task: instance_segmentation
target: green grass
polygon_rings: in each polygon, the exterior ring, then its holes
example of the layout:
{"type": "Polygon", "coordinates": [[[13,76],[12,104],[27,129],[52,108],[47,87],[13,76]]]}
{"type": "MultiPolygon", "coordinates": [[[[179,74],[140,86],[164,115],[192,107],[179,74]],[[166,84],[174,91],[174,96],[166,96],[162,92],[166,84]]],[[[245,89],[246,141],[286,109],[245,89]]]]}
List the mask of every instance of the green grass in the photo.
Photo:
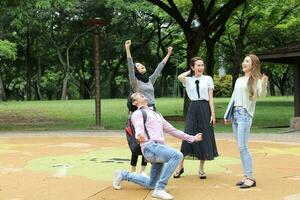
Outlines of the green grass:
{"type": "MultiPolygon", "coordinates": [[[[4,102],[0,102],[0,131],[33,131],[56,130],[84,130],[95,129],[95,105],[94,100],[69,100],[67,101],[42,101],[18,102],[14,101],[4,102]]],[[[262,133],[271,132],[280,132],[288,130],[288,128],[265,128],[275,126],[288,126],[290,118],[293,116],[293,97],[268,97],[257,101],[256,110],[253,125],[252,132],[262,133]]],[[[127,116],[126,99],[103,99],[101,104],[102,108],[102,124],[105,129],[122,129],[126,120],[127,116]]],[[[182,112],[183,98],[157,98],[157,109],[165,116],[182,116],[182,112]]],[[[215,108],[218,121],[215,132],[231,132],[231,126],[222,124],[222,119],[229,100],[229,98],[215,98],[215,108]]],[[[184,130],[184,122],[171,122],[171,123],[180,129],[184,130]]]]}

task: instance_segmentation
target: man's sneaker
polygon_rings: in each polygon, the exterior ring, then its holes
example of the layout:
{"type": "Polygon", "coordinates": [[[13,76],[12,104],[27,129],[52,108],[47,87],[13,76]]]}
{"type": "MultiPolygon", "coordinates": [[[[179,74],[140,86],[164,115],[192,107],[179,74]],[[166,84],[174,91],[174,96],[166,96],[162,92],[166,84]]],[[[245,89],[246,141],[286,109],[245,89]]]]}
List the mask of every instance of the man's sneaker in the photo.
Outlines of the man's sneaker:
{"type": "Polygon", "coordinates": [[[121,170],[117,170],[114,172],[113,183],[113,188],[117,190],[120,190],[121,189],[121,185],[120,184],[122,180],[122,174],[121,176],[122,171],[121,170]]]}
{"type": "Polygon", "coordinates": [[[145,171],[143,171],[139,174],[141,175],[149,178],[149,177],[145,171]]]}
{"type": "Polygon", "coordinates": [[[168,193],[164,190],[157,190],[155,189],[152,194],[152,197],[161,199],[166,200],[172,200],[173,198],[173,196],[168,193]]]}

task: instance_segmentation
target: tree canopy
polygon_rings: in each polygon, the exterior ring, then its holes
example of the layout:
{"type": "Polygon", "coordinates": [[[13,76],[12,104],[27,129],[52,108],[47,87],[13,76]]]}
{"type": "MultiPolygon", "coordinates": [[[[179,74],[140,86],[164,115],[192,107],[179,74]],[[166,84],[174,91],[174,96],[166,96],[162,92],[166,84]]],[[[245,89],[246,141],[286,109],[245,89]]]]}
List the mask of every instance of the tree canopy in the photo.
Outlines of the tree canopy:
{"type": "MultiPolygon", "coordinates": [[[[233,76],[225,80],[232,80],[232,85],[240,73],[240,65],[243,58],[247,53],[260,51],[294,41],[299,41],[300,17],[300,3],[296,0],[279,1],[255,0],[251,1],[241,0],[212,0],[208,1],[166,0],[105,0],[101,1],[91,0],[33,0],[29,1],[3,0],[0,4],[0,93],[1,99],[21,100],[60,99],[87,99],[94,98],[94,27],[84,25],[84,20],[95,18],[104,18],[109,20],[109,24],[101,28],[100,42],[101,80],[101,96],[105,98],[123,98],[127,96],[130,89],[128,79],[128,74],[124,44],[127,39],[132,39],[132,52],[134,60],[141,62],[146,66],[149,74],[153,71],[164,56],[168,46],[173,46],[174,50],[171,58],[165,67],[155,86],[155,95],[160,96],[176,96],[183,95],[183,89],[177,80],[177,75],[188,69],[191,57],[199,55],[205,58],[206,73],[212,76],[217,75],[219,66],[224,67],[227,73],[233,76]]],[[[287,68],[280,65],[269,65],[263,68],[264,72],[268,72],[274,90],[273,94],[287,95],[291,90],[291,70],[282,70],[287,68]]],[[[225,91],[217,94],[230,94],[225,91]]],[[[219,78],[214,81],[223,81],[219,78]]],[[[217,84],[221,86],[229,84],[217,84]]]]}

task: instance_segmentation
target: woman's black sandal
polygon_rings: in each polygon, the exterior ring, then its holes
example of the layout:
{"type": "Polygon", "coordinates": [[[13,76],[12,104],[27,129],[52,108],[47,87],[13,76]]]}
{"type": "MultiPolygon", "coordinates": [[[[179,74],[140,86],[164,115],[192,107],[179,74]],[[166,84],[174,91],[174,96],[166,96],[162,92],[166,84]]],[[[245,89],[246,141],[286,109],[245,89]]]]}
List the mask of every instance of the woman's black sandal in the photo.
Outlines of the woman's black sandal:
{"type": "Polygon", "coordinates": [[[182,168],[179,172],[175,172],[173,176],[173,178],[180,178],[181,174],[185,173],[184,172],[184,168],[182,168]]]}

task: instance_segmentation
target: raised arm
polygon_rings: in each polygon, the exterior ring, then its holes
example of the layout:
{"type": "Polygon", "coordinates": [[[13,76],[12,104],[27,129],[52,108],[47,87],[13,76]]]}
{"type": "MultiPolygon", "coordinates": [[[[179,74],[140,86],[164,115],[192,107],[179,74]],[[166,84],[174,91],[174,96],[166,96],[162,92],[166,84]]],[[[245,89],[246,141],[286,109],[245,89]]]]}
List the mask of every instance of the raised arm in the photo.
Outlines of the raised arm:
{"type": "Polygon", "coordinates": [[[166,64],[172,53],[173,49],[174,48],[170,46],[170,47],[167,48],[167,54],[162,61],[166,64]]]}
{"type": "Polygon", "coordinates": [[[125,43],[125,47],[127,58],[128,65],[129,79],[131,87],[135,92],[137,89],[137,80],[135,76],[134,64],[133,61],[130,50],[131,44],[131,40],[127,40],[125,43]]]}
{"type": "Polygon", "coordinates": [[[158,76],[161,72],[167,62],[171,55],[173,50],[173,47],[169,46],[171,47],[168,47],[167,52],[167,54],[162,61],[162,62],[159,63],[153,74],[149,77],[152,83],[153,84],[154,84],[158,76]]]}
{"type": "Polygon", "coordinates": [[[127,58],[131,58],[132,60],[131,51],[130,53],[131,40],[127,40],[125,43],[125,47],[127,58]]]}
{"type": "Polygon", "coordinates": [[[179,81],[184,85],[186,84],[186,77],[191,74],[191,70],[187,70],[189,71],[184,72],[178,76],[179,81]]]}

